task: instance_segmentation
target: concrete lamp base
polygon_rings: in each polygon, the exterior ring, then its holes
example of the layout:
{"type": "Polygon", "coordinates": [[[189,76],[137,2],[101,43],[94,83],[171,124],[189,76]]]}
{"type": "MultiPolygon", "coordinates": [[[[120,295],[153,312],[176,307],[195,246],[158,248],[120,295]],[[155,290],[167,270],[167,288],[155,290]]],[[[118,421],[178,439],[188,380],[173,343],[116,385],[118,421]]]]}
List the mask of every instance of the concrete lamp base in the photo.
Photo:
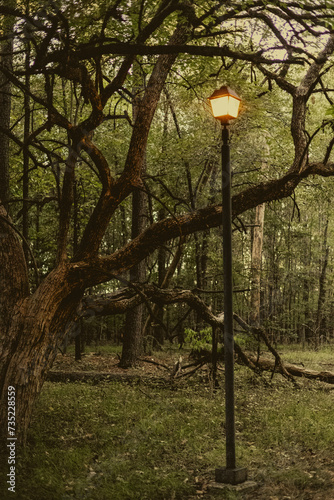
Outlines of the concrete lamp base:
{"type": "Polygon", "coordinates": [[[215,471],[215,481],[218,483],[225,483],[235,485],[245,482],[247,479],[247,468],[237,468],[233,469],[225,468],[217,468],[215,471]]]}

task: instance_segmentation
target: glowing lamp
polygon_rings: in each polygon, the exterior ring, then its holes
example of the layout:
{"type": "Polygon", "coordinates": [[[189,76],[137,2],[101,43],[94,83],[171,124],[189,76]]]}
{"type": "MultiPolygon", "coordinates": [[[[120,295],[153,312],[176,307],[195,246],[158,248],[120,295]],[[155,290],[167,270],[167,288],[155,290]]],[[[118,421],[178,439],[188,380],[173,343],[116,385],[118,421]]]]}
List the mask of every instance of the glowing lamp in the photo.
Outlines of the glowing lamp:
{"type": "Polygon", "coordinates": [[[214,91],[212,95],[209,98],[212,110],[213,116],[218,119],[222,122],[228,122],[229,120],[237,118],[239,112],[239,108],[241,99],[239,97],[229,86],[223,86],[219,89],[214,91]]]}

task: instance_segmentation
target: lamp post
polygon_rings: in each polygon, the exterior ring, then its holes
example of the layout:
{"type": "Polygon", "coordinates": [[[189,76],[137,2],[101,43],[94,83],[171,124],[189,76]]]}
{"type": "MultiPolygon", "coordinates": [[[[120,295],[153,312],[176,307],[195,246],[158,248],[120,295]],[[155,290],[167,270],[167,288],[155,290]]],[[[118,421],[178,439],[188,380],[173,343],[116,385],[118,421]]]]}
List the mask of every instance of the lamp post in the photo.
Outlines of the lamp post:
{"type": "Polygon", "coordinates": [[[232,269],[232,225],[231,186],[230,151],[228,126],[230,120],[237,118],[239,111],[240,99],[236,93],[227,86],[223,86],[209,97],[213,116],[221,122],[222,126],[222,198],[223,220],[223,259],[224,281],[224,350],[225,372],[225,410],[226,418],[225,422],[226,438],[226,467],[216,469],[215,476],[217,482],[233,484],[243,483],[247,478],[247,469],[236,467],[235,440],[235,416],[234,393],[234,348],[233,325],[233,292],[232,269]]]}

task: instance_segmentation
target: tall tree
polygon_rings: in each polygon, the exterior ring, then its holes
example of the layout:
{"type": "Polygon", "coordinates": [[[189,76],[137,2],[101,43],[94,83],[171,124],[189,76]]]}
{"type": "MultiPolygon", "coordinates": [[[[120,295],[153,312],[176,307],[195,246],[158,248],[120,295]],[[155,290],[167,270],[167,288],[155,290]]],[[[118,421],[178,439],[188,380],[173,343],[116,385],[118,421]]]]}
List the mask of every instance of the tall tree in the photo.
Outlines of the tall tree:
{"type": "Polygon", "coordinates": [[[329,253],[329,247],[327,243],[328,226],[329,222],[328,217],[325,224],[323,240],[323,244],[322,257],[320,263],[319,289],[319,291],[317,310],[315,328],[315,346],[318,347],[320,342],[322,332],[321,331],[322,322],[323,318],[323,311],[326,293],[326,273],[328,265],[329,253]]]}
{"type": "Polygon", "coordinates": [[[255,216],[253,232],[252,251],[251,258],[251,290],[250,313],[250,324],[258,327],[260,322],[261,291],[261,281],[262,259],[262,255],[263,233],[264,225],[265,203],[262,203],[255,208],[255,216]]]}
{"type": "MultiPolygon", "coordinates": [[[[122,354],[120,362],[120,367],[127,368],[135,365],[139,357],[143,351],[143,318],[144,306],[141,304],[134,308],[129,310],[126,314],[125,324],[123,338],[123,345],[122,354]]],[[[142,233],[146,225],[147,219],[147,197],[142,186],[135,189],[132,195],[132,219],[131,238],[134,239],[142,233]]],[[[133,68],[135,83],[132,90],[133,96],[132,112],[133,120],[135,123],[141,104],[142,97],[144,90],[144,78],[139,63],[135,63],[133,68]]],[[[145,280],[145,261],[141,261],[130,270],[130,282],[135,283],[143,283],[145,280]]],[[[144,153],[143,160],[143,164],[141,168],[141,182],[146,170],[146,154],[144,153]]]]}
{"type": "MultiPolygon", "coordinates": [[[[27,243],[29,238],[29,200],[28,202],[29,194],[29,161],[30,163],[28,148],[28,141],[30,133],[31,110],[30,109],[30,77],[29,73],[30,59],[30,45],[28,39],[26,43],[25,64],[25,69],[26,73],[25,78],[25,83],[26,91],[24,95],[24,137],[23,160],[23,172],[22,181],[23,185],[22,190],[23,199],[22,214],[22,233],[27,243]]],[[[26,244],[24,250],[27,262],[29,262],[29,253],[26,244]]],[[[26,6],[26,15],[29,15],[29,0],[26,6]]]]}
{"type": "MultiPolygon", "coordinates": [[[[265,202],[257,206],[255,210],[255,216],[252,237],[251,260],[251,270],[250,283],[251,287],[250,310],[250,324],[258,327],[260,323],[261,295],[261,285],[262,263],[262,254],[264,230],[265,202]]],[[[269,148],[265,141],[263,141],[263,151],[267,157],[262,157],[262,161],[261,170],[266,172],[267,164],[266,158],[268,158],[269,158],[269,148]]]]}
{"type": "MultiPolygon", "coordinates": [[[[0,199],[6,208],[8,208],[9,192],[9,138],[6,132],[10,127],[11,99],[11,82],[4,72],[0,71],[0,199]]],[[[0,64],[7,72],[12,70],[13,56],[14,22],[15,20],[14,16],[9,15],[7,16],[2,16],[1,23],[1,30],[3,34],[2,40],[0,43],[0,64]]],[[[8,6],[14,9],[16,5],[16,0],[9,0],[8,6]]]]}

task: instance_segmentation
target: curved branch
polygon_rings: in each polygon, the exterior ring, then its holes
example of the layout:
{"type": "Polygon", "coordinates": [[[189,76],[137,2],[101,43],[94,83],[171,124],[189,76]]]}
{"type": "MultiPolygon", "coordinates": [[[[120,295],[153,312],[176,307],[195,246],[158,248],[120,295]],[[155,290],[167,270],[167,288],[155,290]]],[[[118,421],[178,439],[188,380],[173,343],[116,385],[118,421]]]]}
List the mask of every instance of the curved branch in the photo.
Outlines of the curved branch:
{"type": "MultiPolygon", "coordinates": [[[[212,46],[208,45],[204,46],[180,44],[170,45],[147,45],[140,43],[127,43],[118,42],[95,46],[80,48],[73,52],[75,60],[85,60],[96,57],[99,57],[105,54],[112,55],[125,55],[133,57],[139,55],[174,55],[185,54],[209,57],[228,57],[239,60],[243,60],[258,64],[274,65],[272,64],[282,63],[282,58],[274,58],[270,59],[263,57],[262,50],[251,53],[240,52],[231,49],[226,45],[222,47],[212,46]]],[[[47,63],[60,62],[64,56],[64,50],[58,50],[50,54],[47,58],[47,63]]],[[[302,65],[306,62],[302,57],[293,57],[287,63],[302,65]]]]}
{"type": "Polygon", "coordinates": [[[81,148],[87,153],[94,163],[99,171],[100,177],[104,191],[110,191],[112,187],[115,183],[115,181],[111,176],[109,165],[104,155],[90,139],[87,134],[82,137],[80,144],[81,148]]]}
{"type": "MultiPolygon", "coordinates": [[[[122,175],[110,193],[102,194],[98,203],[86,228],[79,249],[74,259],[78,260],[90,258],[96,254],[108,224],[113,213],[123,199],[130,194],[135,186],[140,186],[141,182],[142,167],[145,155],[149,131],[164,84],[170,70],[176,58],[176,55],[166,55],[160,56],[154,67],[143,97],[134,125],[127,157],[125,167],[122,175]]],[[[175,30],[170,40],[171,46],[176,43],[181,42],[186,40],[188,36],[188,29],[186,25],[180,24],[175,30]]]]}
{"type": "Polygon", "coordinates": [[[320,77],[322,68],[323,68],[329,57],[334,52],[334,32],[329,38],[323,50],[319,53],[317,58],[310,66],[308,70],[293,94],[293,105],[291,125],[291,134],[293,139],[295,150],[294,160],[289,172],[300,172],[306,168],[307,168],[307,152],[308,142],[306,132],[306,111],[307,101],[311,94],[320,77]]]}
{"type": "Polygon", "coordinates": [[[186,303],[200,314],[204,319],[214,326],[219,327],[223,327],[223,318],[214,315],[204,301],[196,295],[191,290],[175,289],[162,289],[153,284],[136,284],[130,288],[122,289],[115,292],[98,297],[88,296],[84,298],[80,307],[79,316],[83,317],[87,316],[86,310],[89,316],[103,316],[123,313],[127,310],[136,306],[144,301],[149,300],[160,306],[177,303],[186,303]]]}
{"type": "MultiPolygon", "coordinates": [[[[152,225],[125,246],[111,255],[104,257],[96,257],[86,261],[71,263],[70,275],[73,273],[73,280],[79,272],[80,279],[86,282],[85,286],[90,286],[111,280],[110,274],[121,274],[145,258],[168,240],[218,226],[222,224],[222,205],[212,205],[199,210],[171,218],[167,218],[152,225]]],[[[232,212],[234,218],[246,211],[262,203],[278,200],[290,196],[301,181],[311,175],[320,175],[324,177],[334,176],[334,163],[319,163],[310,164],[301,174],[290,173],[279,179],[256,185],[234,195],[232,199],[232,212]]]]}

